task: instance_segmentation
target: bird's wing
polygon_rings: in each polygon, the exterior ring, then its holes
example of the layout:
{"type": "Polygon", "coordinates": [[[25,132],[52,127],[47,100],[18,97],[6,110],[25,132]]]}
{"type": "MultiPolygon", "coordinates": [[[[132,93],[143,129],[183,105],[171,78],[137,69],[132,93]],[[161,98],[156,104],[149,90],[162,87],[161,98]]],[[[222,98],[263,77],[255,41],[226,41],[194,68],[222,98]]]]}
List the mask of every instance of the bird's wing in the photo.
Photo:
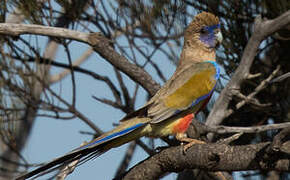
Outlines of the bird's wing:
{"type": "Polygon", "coordinates": [[[216,76],[219,70],[217,64],[211,61],[209,62],[199,62],[186,66],[185,66],[175,73],[167,82],[146,104],[146,105],[135,111],[127,115],[120,121],[123,122],[131,119],[135,117],[151,117],[147,119],[152,123],[157,123],[164,120],[181,111],[186,109],[191,106],[195,106],[199,102],[209,97],[216,83],[216,76]]]}
{"type": "Polygon", "coordinates": [[[172,77],[157,93],[148,103],[148,107],[147,114],[151,119],[151,123],[157,123],[169,118],[173,115],[192,106],[192,108],[200,102],[204,100],[209,97],[213,90],[215,86],[217,78],[216,76],[219,70],[216,64],[211,62],[201,62],[199,63],[194,63],[187,67],[185,67],[176,73],[172,77]]]}

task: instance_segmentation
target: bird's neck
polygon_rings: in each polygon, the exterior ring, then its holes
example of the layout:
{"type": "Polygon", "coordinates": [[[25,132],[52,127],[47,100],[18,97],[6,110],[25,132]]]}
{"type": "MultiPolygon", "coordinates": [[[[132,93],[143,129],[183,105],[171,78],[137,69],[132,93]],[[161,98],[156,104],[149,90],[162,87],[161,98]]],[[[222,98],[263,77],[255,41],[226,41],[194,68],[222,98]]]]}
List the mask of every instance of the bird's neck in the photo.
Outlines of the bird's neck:
{"type": "Polygon", "coordinates": [[[180,62],[179,66],[182,66],[186,64],[191,64],[196,62],[211,61],[215,61],[216,57],[216,52],[214,48],[206,48],[188,47],[184,47],[181,54],[180,62]]]}

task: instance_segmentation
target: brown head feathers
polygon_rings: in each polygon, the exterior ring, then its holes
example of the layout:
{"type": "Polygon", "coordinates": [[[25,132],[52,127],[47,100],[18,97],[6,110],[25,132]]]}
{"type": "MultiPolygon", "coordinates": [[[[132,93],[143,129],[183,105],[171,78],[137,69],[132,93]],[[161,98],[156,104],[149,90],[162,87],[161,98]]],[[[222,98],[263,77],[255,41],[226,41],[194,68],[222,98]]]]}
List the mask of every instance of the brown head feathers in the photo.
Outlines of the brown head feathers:
{"type": "Polygon", "coordinates": [[[196,33],[200,31],[200,29],[206,26],[211,26],[220,24],[219,23],[219,18],[212,14],[207,12],[202,12],[195,16],[195,17],[191,23],[189,25],[185,32],[185,36],[187,36],[193,33],[196,33]]]}
{"type": "MultiPolygon", "coordinates": [[[[207,12],[203,12],[197,15],[196,15],[192,22],[189,25],[185,31],[184,38],[184,46],[181,54],[180,63],[180,67],[181,67],[183,63],[184,65],[188,64],[192,64],[192,62],[198,62],[211,60],[215,60],[215,48],[206,43],[201,40],[201,34],[205,27],[207,27],[213,31],[217,32],[216,31],[215,29],[219,29],[219,18],[212,14],[207,12]]],[[[216,40],[214,38],[213,42],[214,44],[216,40]]],[[[206,38],[205,38],[207,40],[211,40],[206,38]]]]}

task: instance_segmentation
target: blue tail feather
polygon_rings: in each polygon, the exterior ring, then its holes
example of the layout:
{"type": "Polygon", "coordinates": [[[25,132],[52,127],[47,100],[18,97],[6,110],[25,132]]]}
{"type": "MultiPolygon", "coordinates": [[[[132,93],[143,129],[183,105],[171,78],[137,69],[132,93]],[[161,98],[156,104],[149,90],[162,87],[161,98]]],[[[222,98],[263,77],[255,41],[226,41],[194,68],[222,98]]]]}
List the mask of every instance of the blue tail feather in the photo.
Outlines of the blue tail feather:
{"type": "Polygon", "coordinates": [[[126,134],[144,125],[144,123],[139,123],[135,125],[123,130],[119,132],[116,132],[107,136],[103,138],[92,142],[79,148],[78,147],[78,151],[80,149],[84,149],[92,146],[98,144],[114,139],[118,137],[126,134]]]}

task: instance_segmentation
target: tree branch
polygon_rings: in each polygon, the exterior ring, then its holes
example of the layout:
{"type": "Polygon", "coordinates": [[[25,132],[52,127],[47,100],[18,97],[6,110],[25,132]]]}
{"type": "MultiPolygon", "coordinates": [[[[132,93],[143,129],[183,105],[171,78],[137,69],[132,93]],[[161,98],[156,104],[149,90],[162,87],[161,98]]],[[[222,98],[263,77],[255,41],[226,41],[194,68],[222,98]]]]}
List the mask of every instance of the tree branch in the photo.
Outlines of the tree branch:
{"type": "Polygon", "coordinates": [[[269,130],[281,129],[290,127],[290,122],[285,122],[287,123],[281,123],[265,125],[256,126],[246,127],[237,127],[219,126],[206,126],[205,129],[207,132],[211,132],[220,134],[235,133],[256,133],[263,132],[269,130]]]}
{"type": "MultiPolygon", "coordinates": [[[[49,82],[50,84],[54,84],[54,83],[58,82],[64,78],[68,75],[70,74],[71,70],[67,69],[66,69],[61,72],[57,74],[53,75],[50,76],[49,82]]],[[[74,66],[78,66],[88,59],[93,52],[94,51],[90,48],[85,52],[83,53],[81,57],[80,57],[72,63],[73,68],[74,66]]]]}
{"type": "Polygon", "coordinates": [[[183,150],[183,146],[173,147],[166,149],[155,155],[141,162],[132,168],[124,175],[123,179],[157,179],[169,172],[179,172],[188,169],[192,169],[196,168],[211,171],[231,171],[254,170],[273,170],[290,172],[290,165],[289,154],[277,152],[274,159],[266,155],[266,151],[270,146],[271,142],[266,142],[253,145],[231,146],[224,144],[199,144],[192,146],[184,155],[183,150]]]}
{"type": "Polygon", "coordinates": [[[119,70],[127,75],[134,81],[140,84],[152,96],[159,90],[160,86],[157,82],[155,82],[152,78],[146,71],[134,64],[130,62],[123,56],[122,56],[114,50],[109,39],[99,33],[88,33],[80,32],[63,28],[52,27],[39,25],[18,24],[14,24],[0,23],[0,34],[4,35],[17,36],[25,34],[31,34],[47,36],[70,39],[85,43],[92,46],[97,53],[106,60],[119,70]]]}

